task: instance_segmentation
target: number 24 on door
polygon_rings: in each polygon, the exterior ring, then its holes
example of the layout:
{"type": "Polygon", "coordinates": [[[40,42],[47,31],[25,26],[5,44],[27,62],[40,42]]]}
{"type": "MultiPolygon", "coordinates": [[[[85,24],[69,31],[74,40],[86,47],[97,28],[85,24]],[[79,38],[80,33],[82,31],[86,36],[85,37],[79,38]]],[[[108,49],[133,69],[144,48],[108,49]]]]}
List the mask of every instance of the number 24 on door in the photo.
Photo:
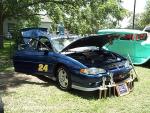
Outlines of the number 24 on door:
{"type": "Polygon", "coordinates": [[[47,72],[48,70],[48,65],[44,64],[39,64],[38,67],[38,71],[42,71],[47,72]]]}

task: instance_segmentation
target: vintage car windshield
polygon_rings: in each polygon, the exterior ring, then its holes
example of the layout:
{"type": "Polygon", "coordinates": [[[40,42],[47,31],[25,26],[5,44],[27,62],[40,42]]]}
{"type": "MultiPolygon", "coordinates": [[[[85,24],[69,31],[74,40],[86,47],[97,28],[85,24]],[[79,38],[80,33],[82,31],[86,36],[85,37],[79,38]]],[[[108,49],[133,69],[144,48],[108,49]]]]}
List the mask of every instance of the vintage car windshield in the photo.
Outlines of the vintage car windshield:
{"type": "Polygon", "coordinates": [[[59,52],[64,49],[64,48],[70,44],[77,39],[75,38],[55,38],[57,39],[52,39],[51,42],[53,46],[56,50],[58,52],[59,52]]]}

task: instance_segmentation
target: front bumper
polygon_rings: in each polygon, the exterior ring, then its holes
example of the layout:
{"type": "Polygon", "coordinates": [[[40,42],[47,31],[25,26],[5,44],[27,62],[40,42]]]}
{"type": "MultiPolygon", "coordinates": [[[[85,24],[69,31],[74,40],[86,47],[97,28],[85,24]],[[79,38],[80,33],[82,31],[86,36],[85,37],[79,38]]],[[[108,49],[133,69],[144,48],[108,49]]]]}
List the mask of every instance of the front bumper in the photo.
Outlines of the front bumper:
{"type": "MultiPolygon", "coordinates": [[[[126,84],[127,88],[128,88],[128,92],[132,91],[134,86],[134,79],[130,78],[128,78],[120,82],[113,84],[112,87],[115,87],[116,92],[115,90],[117,96],[118,95],[117,92],[117,88],[116,90],[117,85],[122,83],[126,84]]],[[[105,90],[106,89],[107,91],[110,87],[110,85],[106,85],[104,89],[103,87],[102,86],[91,88],[83,87],[72,84],[72,88],[84,91],[92,91],[101,90],[105,90]]]]}

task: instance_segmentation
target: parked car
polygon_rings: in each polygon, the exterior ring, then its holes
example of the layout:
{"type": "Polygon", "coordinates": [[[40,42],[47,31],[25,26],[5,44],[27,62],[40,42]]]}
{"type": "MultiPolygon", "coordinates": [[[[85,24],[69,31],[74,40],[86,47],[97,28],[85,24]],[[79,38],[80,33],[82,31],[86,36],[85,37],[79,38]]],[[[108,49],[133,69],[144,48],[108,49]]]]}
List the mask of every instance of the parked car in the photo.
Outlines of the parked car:
{"type": "Polygon", "coordinates": [[[99,29],[98,34],[118,34],[122,36],[116,40],[113,41],[113,44],[107,44],[105,47],[105,49],[115,52],[123,56],[128,58],[129,57],[130,57],[133,63],[134,64],[138,65],[146,63],[150,58],[150,40],[147,36],[147,33],[143,31],[138,30],[124,29],[103,29],[105,30],[100,30],[99,29]]]}
{"type": "Polygon", "coordinates": [[[144,31],[150,33],[150,26],[146,26],[143,30],[144,31]]]}
{"type": "Polygon", "coordinates": [[[85,91],[93,91],[107,88],[111,85],[115,87],[118,92],[118,95],[123,95],[128,93],[132,90],[133,86],[133,82],[132,67],[127,59],[123,57],[116,53],[105,50],[102,47],[107,43],[114,39],[114,35],[95,35],[82,38],[78,39],[74,38],[52,38],[46,35],[44,35],[37,38],[31,38],[27,46],[16,52],[13,58],[14,67],[16,72],[19,72],[28,74],[39,75],[43,75],[48,77],[58,82],[58,86],[63,90],[69,90],[72,88],[85,91]]]}
{"type": "Polygon", "coordinates": [[[150,26],[146,26],[143,30],[143,31],[147,32],[149,38],[150,36],[150,26]]]}

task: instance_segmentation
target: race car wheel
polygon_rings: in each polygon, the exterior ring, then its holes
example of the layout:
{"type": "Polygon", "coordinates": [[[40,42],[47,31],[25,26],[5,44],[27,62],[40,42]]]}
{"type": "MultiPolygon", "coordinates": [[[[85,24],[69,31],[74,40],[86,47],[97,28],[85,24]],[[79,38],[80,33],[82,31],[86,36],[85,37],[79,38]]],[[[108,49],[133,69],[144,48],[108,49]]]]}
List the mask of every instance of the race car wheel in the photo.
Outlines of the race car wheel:
{"type": "Polygon", "coordinates": [[[66,91],[71,89],[71,78],[68,70],[63,66],[62,66],[58,68],[57,73],[57,79],[59,87],[63,90],[67,90],[66,91]]]}

